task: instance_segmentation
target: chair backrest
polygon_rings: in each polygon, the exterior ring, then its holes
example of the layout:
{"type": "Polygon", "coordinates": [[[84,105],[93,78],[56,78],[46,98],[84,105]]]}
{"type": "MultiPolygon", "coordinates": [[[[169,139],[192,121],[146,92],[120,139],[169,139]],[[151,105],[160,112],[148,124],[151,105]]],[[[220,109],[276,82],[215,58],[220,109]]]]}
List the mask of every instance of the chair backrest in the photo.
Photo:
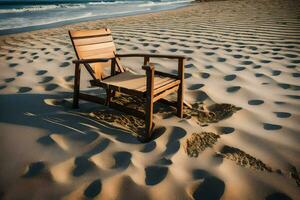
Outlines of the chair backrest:
{"type": "MultiPolygon", "coordinates": [[[[110,29],[104,28],[106,29],[90,30],[81,30],[75,31],[71,30],[69,33],[76,55],[78,59],[82,59],[105,58],[115,58],[115,54],[116,50],[115,44],[114,44],[110,29]]],[[[104,63],[97,63],[89,64],[85,65],[95,80],[95,78],[102,80],[105,76],[104,73],[104,69],[111,66],[111,61],[104,63]]]]}

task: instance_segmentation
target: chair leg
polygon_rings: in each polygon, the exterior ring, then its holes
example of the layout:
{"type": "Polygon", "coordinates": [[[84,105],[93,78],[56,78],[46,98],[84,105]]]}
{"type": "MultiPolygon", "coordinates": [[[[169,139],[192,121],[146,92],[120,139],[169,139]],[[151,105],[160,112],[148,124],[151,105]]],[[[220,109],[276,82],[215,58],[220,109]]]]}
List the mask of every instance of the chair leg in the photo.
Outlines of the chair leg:
{"type": "Polygon", "coordinates": [[[145,111],[146,111],[145,116],[145,138],[146,140],[150,138],[151,137],[153,121],[153,97],[152,99],[150,95],[149,97],[146,98],[146,103],[145,108],[146,106],[145,111]]]}
{"type": "Polygon", "coordinates": [[[153,125],[153,107],[154,101],[153,103],[154,95],[154,66],[143,66],[146,70],[147,81],[146,85],[147,85],[146,99],[145,110],[145,136],[144,140],[147,141],[151,138],[152,131],[153,125]]]}
{"type": "Polygon", "coordinates": [[[78,108],[79,106],[79,99],[80,83],[80,66],[81,65],[77,64],[75,66],[75,73],[74,86],[73,101],[73,108],[78,108]]]}
{"type": "Polygon", "coordinates": [[[177,116],[180,118],[184,117],[183,116],[183,108],[184,104],[183,99],[184,92],[183,91],[183,85],[184,84],[180,83],[179,88],[177,94],[177,116]]]}

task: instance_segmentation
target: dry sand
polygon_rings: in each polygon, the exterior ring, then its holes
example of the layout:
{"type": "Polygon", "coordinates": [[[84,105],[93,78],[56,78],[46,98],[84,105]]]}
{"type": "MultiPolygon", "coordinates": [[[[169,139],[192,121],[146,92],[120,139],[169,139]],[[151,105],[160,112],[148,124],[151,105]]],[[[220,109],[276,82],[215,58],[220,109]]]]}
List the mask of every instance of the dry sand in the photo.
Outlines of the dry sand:
{"type": "MultiPolygon", "coordinates": [[[[91,197],[98,199],[179,199],[227,199],[260,199],[273,200],[300,199],[300,153],[300,26],[300,3],[296,0],[249,0],[245,1],[227,1],[205,2],[176,10],[136,16],[94,21],[56,28],[0,37],[0,164],[0,199],[85,199],[91,197]],[[171,54],[183,54],[188,57],[185,67],[186,101],[194,105],[193,109],[185,109],[186,119],[178,119],[171,109],[157,106],[154,120],[156,125],[154,140],[145,144],[139,143],[134,135],[142,122],[95,104],[82,102],[78,110],[71,109],[71,101],[74,69],[71,62],[75,57],[67,33],[68,29],[93,29],[105,26],[111,28],[119,53],[141,52],[171,54]]],[[[176,66],[166,60],[152,60],[158,69],[172,73],[176,72],[176,66]]],[[[140,59],[121,60],[132,70],[142,74],[140,59]]],[[[88,77],[85,72],[82,83],[82,88],[88,88],[88,77]]],[[[100,93],[95,87],[88,92],[100,93]]]]}

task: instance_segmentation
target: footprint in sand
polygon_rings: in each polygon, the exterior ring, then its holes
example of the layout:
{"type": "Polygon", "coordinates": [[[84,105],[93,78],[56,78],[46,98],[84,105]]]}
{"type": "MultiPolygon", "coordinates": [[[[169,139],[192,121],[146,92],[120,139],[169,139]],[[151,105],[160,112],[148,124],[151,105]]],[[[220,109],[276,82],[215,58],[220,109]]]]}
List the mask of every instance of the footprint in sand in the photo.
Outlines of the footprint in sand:
{"type": "Polygon", "coordinates": [[[248,103],[250,105],[260,105],[264,103],[264,101],[263,100],[253,99],[251,100],[249,100],[248,103]]]}
{"type": "Polygon", "coordinates": [[[155,185],[159,183],[167,176],[168,172],[168,168],[164,166],[149,166],[145,168],[145,175],[146,173],[145,181],[146,185],[155,185]]]}
{"type": "Polygon", "coordinates": [[[300,62],[300,60],[294,60],[290,62],[294,64],[299,64],[300,62]]]}
{"type": "Polygon", "coordinates": [[[44,162],[40,161],[39,162],[35,162],[30,164],[27,168],[23,176],[21,177],[30,178],[28,177],[33,177],[39,174],[45,169],[45,165],[44,162]]]}
{"type": "Polygon", "coordinates": [[[143,153],[147,153],[153,151],[156,147],[156,142],[155,141],[151,141],[151,142],[145,144],[141,150],[139,151],[143,153]]]}
{"type": "Polygon", "coordinates": [[[24,93],[28,92],[32,90],[32,88],[28,87],[20,87],[18,91],[18,93],[24,93]]]}
{"type": "Polygon", "coordinates": [[[282,72],[279,70],[273,70],[272,72],[272,76],[279,76],[282,72]]]}
{"type": "Polygon", "coordinates": [[[172,48],[168,50],[171,52],[177,52],[179,50],[175,48],[172,48]]]}
{"type": "Polygon", "coordinates": [[[113,154],[114,160],[115,158],[115,165],[111,168],[115,169],[119,168],[120,169],[127,169],[129,166],[131,162],[131,160],[132,154],[128,152],[124,151],[120,152],[117,152],[113,154]]]}
{"type": "Polygon", "coordinates": [[[20,64],[16,63],[10,63],[9,66],[10,67],[12,68],[18,66],[20,64]]]}
{"type": "Polygon", "coordinates": [[[193,76],[189,73],[184,73],[184,79],[188,79],[189,78],[193,76]]]}
{"type": "Polygon", "coordinates": [[[39,82],[40,84],[49,82],[53,80],[55,78],[51,76],[45,76],[47,77],[43,77],[42,81],[39,82]]]}
{"type": "Polygon", "coordinates": [[[159,165],[166,165],[167,166],[173,164],[173,162],[171,160],[164,157],[163,158],[157,161],[156,164],[159,165]]]}
{"type": "Polygon", "coordinates": [[[229,134],[234,132],[236,130],[232,127],[220,127],[220,132],[223,134],[229,134]]]}
{"type": "Polygon", "coordinates": [[[17,78],[18,77],[23,75],[25,73],[20,71],[19,71],[17,72],[16,73],[17,78]]]}
{"type": "Polygon", "coordinates": [[[261,77],[265,75],[261,73],[255,73],[255,77],[261,77]]]}
{"type": "Polygon", "coordinates": [[[202,78],[206,79],[210,77],[210,74],[208,73],[202,72],[204,73],[200,73],[202,78]]]}
{"type": "Polygon", "coordinates": [[[64,77],[65,81],[69,82],[74,80],[75,76],[74,78],[74,75],[72,75],[64,77]]]}
{"type": "Polygon", "coordinates": [[[224,76],[224,80],[226,81],[230,81],[234,80],[237,76],[235,74],[232,74],[224,76]]]}
{"type": "Polygon", "coordinates": [[[196,90],[201,88],[205,85],[203,84],[194,84],[192,85],[187,89],[192,90],[196,90]]]}
{"type": "Polygon", "coordinates": [[[210,56],[214,55],[216,53],[212,52],[204,52],[205,55],[210,56]]]}
{"type": "Polygon", "coordinates": [[[226,60],[226,58],[218,57],[217,60],[219,62],[225,62],[226,60]]]}
{"type": "Polygon", "coordinates": [[[60,86],[58,84],[50,83],[51,84],[47,84],[45,87],[46,92],[47,91],[51,91],[54,90],[60,86]]]}
{"type": "Polygon", "coordinates": [[[84,196],[86,196],[88,198],[93,198],[97,196],[101,191],[102,189],[102,183],[100,179],[97,179],[95,180],[91,183],[89,185],[85,190],[84,192],[84,196]]]}
{"type": "Polygon", "coordinates": [[[232,86],[230,87],[229,87],[225,90],[229,93],[234,93],[240,90],[242,88],[239,86],[232,86]]]}
{"type": "Polygon", "coordinates": [[[235,66],[235,71],[242,71],[247,68],[239,66],[238,66],[236,68],[235,66]]]}
{"type": "Polygon", "coordinates": [[[291,117],[291,113],[285,112],[275,112],[273,113],[277,116],[275,117],[282,118],[287,118],[291,117]]]}
{"type": "Polygon", "coordinates": [[[7,83],[9,83],[15,80],[15,78],[7,78],[3,80],[7,83]]]}
{"type": "Polygon", "coordinates": [[[238,54],[234,54],[233,57],[237,59],[239,59],[243,57],[242,55],[238,54]]]}
{"type": "Polygon", "coordinates": [[[292,73],[292,76],[296,78],[300,77],[300,73],[292,73]]]}
{"type": "Polygon", "coordinates": [[[293,69],[297,67],[296,65],[287,65],[286,68],[293,69]]]}
{"type": "Polygon", "coordinates": [[[59,67],[67,67],[71,64],[68,62],[63,62],[62,65],[61,63],[59,67]]]}
{"type": "Polygon", "coordinates": [[[196,97],[197,101],[203,102],[204,101],[208,98],[208,96],[205,92],[201,91],[200,90],[196,97]]]}
{"type": "Polygon", "coordinates": [[[194,199],[209,200],[219,200],[223,196],[225,189],[225,185],[224,181],[223,181],[217,177],[212,175],[204,170],[194,170],[193,173],[195,179],[204,179],[204,181],[200,183],[198,187],[194,190],[193,195],[194,199]]]}
{"type": "Polygon", "coordinates": [[[90,161],[87,157],[84,157],[80,156],[82,157],[77,157],[75,160],[75,167],[72,174],[74,175],[72,176],[78,177],[82,175],[88,171],[93,169],[94,165],[94,163],[90,161]]]}
{"type": "Polygon", "coordinates": [[[183,67],[187,68],[191,68],[194,67],[195,69],[195,65],[193,64],[187,64],[183,67]]]}
{"type": "Polygon", "coordinates": [[[252,67],[254,68],[252,69],[257,69],[261,68],[261,65],[256,65],[252,67]]]}
{"type": "MultiPolygon", "coordinates": [[[[91,157],[96,154],[98,154],[104,151],[109,145],[111,141],[108,139],[104,139],[100,141],[95,147],[88,151],[83,154],[84,157],[91,157]]],[[[99,136],[100,135],[96,133],[94,134],[90,134],[92,135],[88,137],[90,138],[86,138],[83,140],[90,140],[90,142],[87,141],[87,143],[90,143],[96,140],[99,136]]]]}
{"type": "Polygon", "coordinates": [[[242,63],[240,64],[245,65],[250,65],[254,63],[251,61],[249,61],[245,60],[247,61],[242,61],[242,63]]]}
{"type": "Polygon", "coordinates": [[[267,60],[260,60],[260,62],[265,64],[270,63],[273,61],[267,60]]]}
{"type": "Polygon", "coordinates": [[[0,90],[2,90],[6,88],[8,86],[4,85],[0,85],[0,90]]]}
{"type": "Polygon", "coordinates": [[[282,128],[282,126],[274,124],[264,123],[263,124],[263,128],[266,130],[272,131],[273,130],[278,130],[282,128]]]}
{"type": "Polygon", "coordinates": [[[300,98],[300,96],[296,95],[285,95],[289,98],[299,100],[300,98]]]}
{"type": "Polygon", "coordinates": [[[208,65],[204,67],[207,69],[212,69],[214,67],[212,65],[208,65]]]}
{"type": "Polygon", "coordinates": [[[36,73],[36,75],[40,76],[43,75],[49,71],[46,70],[38,70],[36,73]]]}

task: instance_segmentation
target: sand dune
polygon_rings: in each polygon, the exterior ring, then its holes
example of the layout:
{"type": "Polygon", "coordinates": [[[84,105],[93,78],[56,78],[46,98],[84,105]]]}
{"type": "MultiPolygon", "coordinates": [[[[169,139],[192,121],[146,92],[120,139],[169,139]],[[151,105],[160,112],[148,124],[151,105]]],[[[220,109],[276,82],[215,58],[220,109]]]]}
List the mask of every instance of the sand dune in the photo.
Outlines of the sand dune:
{"type": "MultiPolygon", "coordinates": [[[[0,36],[0,103],[1,107],[0,122],[0,164],[0,199],[210,199],[257,199],[276,200],[299,199],[300,176],[299,171],[300,91],[300,3],[293,0],[251,0],[247,1],[220,1],[196,3],[191,6],[171,11],[88,22],[50,29],[4,36],[0,36]],[[80,109],[71,109],[72,88],[74,79],[72,61],[75,57],[67,30],[102,28],[106,26],[111,28],[119,53],[134,53],[138,52],[187,55],[185,69],[186,91],[186,101],[193,105],[192,109],[185,108],[185,119],[178,119],[174,114],[174,109],[159,105],[155,106],[155,131],[153,140],[147,143],[141,143],[136,139],[143,127],[143,121],[128,115],[92,103],[80,102],[80,109]]],[[[153,59],[156,68],[171,73],[177,73],[174,63],[168,60],[153,59]]],[[[130,69],[138,73],[144,73],[141,69],[142,59],[122,59],[123,63],[130,69]]],[[[138,100],[118,95],[115,100],[144,111],[138,100]]],[[[87,92],[100,95],[105,94],[96,88],[89,88],[87,72],[83,72],[82,87],[87,92]]]]}

